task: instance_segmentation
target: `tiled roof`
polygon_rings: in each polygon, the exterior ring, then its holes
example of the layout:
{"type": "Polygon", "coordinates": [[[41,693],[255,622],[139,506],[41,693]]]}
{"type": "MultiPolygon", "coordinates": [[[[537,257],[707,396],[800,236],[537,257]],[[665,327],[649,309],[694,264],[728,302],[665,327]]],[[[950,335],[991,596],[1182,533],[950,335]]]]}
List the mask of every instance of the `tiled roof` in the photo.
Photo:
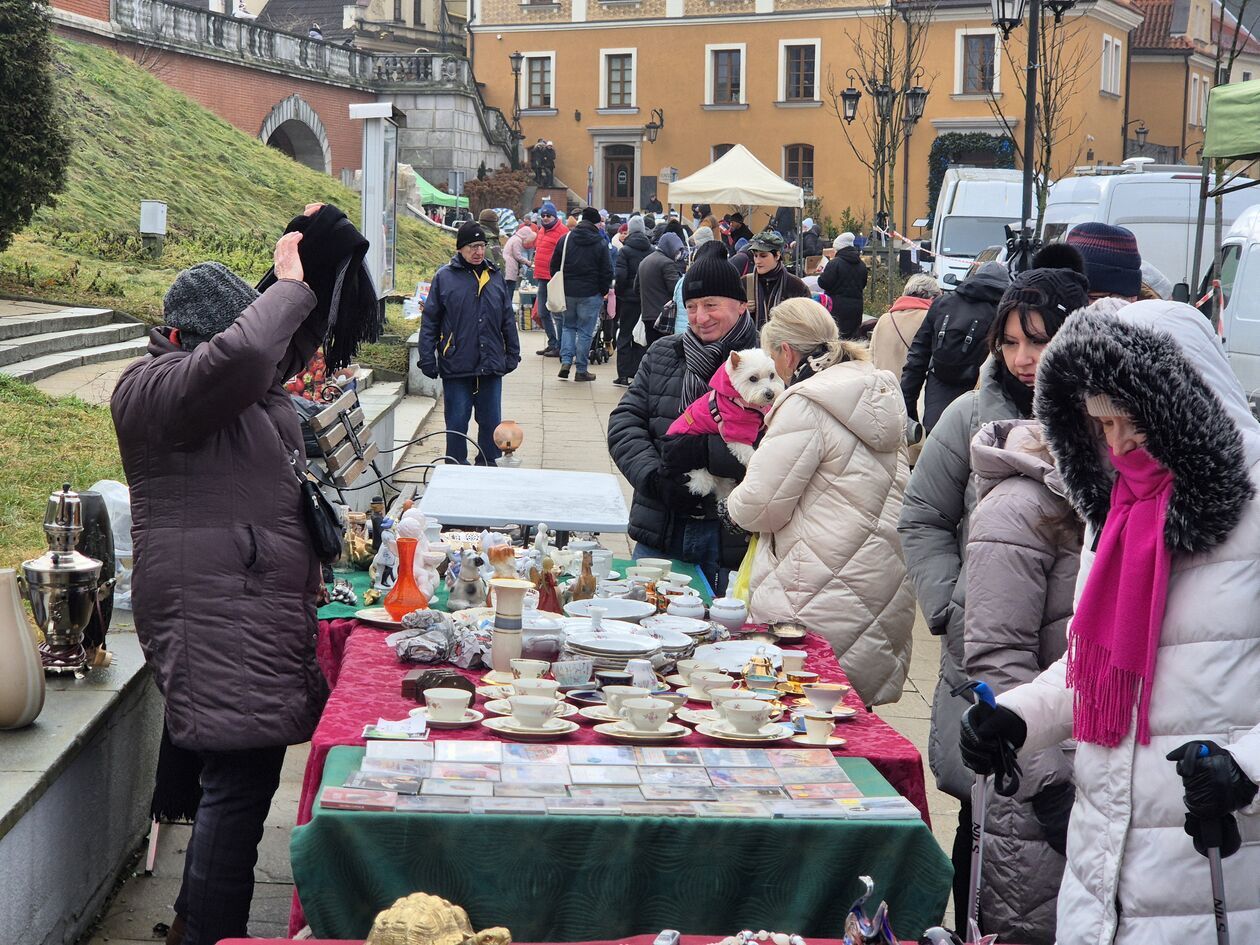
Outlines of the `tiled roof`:
{"type": "Polygon", "coordinates": [[[1191,50],[1195,48],[1195,44],[1185,36],[1172,36],[1172,28],[1175,0],[1135,0],[1136,5],[1145,18],[1136,31],[1132,43],[1132,49],[1161,50],[1191,50]]]}

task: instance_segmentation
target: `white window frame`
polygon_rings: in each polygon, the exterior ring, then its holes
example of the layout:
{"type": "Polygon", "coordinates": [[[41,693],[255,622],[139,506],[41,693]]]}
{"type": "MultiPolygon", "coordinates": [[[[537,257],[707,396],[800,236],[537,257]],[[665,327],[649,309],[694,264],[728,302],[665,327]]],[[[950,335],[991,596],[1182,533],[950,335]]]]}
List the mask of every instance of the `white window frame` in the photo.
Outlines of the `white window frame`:
{"type": "Polygon", "coordinates": [[[963,27],[955,31],[954,95],[985,95],[989,93],[969,93],[964,91],[965,57],[965,37],[972,36],[992,35],[994,39],[994,75],[992,95],[1001,95],[1001,62],[1003,57],[1001,36],[997,27],[963,27]]]}
{"type": "Polygon", "coordinates": [[[1196,74],[1191,74],[1191,80],[1190,99],[1188,113],[1188,124],[1192,127],[1198,127],[1200,89],[1199,76],[1196,74]]]}
{"type": "Polygon", "coordinates": [[[600,67],[599,86],[599,96],[600,108],[607,109],[637,108],[637,47],[625,47],[623,48],[604,48],[599,50],[599,63],[600,67]],[[630,75],[630,105],[614,105],[609,102],[607,59],[615,55],[627,55],[631,56],[630,75]]]}
{"type": "Polygon", "coordinates": [[[1122,68],[1123,46],[1122,39],[1103,33],[1103,49],[1101,59],[1100,91],[1117,96],[1122,95],[1122,68]]]}
{"type": "Polygon", "coordinates": [[[1212,87],[1208,78],[1204,77],[1201,81],[1200,112],[1199,115],[1199,127],[1205,129],[1210,93],[1212,87]]]}
{"type": "Polygon", "coordinates": [[[1123,95],[1123,87],[1124,43],[1120,38],[1113,38],[1112,87],[1111,91],[1117,95],[1123,95]]]}
{"type": "Polygon", "coordinates": [[[705,44],[705,94],[704,105],[747,105],[747,52],[746,43],[705,44]],[[715,103],[713,95],[713,53],[719,51],[729,51],[734,49],[740,53],[740,95],[738,103],[715,103]]]}
{"type": "Polygon", "coordinates": [[[820,101],[821,38],[805,38],[801,39],[785,39],[779,40],[778,49],[778,76],[777,101],[786,102],[787,81],[786,68],[788,47],[805,46],[813,46],[815,53],[814,76],[814,97],[810,99],[795,99],[791,101],[820,101]]]}
{"type": "Polygon", "coordinates": [[[522,111],[553,109],[557,109],[557,55],[555,50],[550,51],[539,51],[523,52],[523,65],[519,79],[518,96],[522,111]],[[529,102],[530,80],[529,71],[529,62],[533,59],[549,59],[551,84],[550,93],[551,104],[547,106],[531,106],[529,102]]]}

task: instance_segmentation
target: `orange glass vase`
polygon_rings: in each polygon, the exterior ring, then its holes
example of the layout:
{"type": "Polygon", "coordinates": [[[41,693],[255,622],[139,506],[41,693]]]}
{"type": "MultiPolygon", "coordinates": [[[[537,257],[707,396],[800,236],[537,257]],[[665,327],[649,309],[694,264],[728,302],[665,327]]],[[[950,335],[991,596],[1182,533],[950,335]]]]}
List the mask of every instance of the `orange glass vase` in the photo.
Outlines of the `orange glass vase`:
{"type": "Polygon", "coordinates": [[[419,539],[400,537],[397,541],[398,559],[398,578],[383,600],[383,605],[393,620],[400,621],[403,616],[416,610],[429,608],[429,599],[416,583],[414,576],[414,559],[419,539]]]}

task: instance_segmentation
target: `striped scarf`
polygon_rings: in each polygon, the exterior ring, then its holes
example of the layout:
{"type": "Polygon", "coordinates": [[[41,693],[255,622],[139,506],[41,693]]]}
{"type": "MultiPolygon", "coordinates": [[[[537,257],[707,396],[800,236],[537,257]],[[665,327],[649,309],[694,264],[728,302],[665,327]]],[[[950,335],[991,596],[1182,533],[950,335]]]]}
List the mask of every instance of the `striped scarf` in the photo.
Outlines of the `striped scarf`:
{"type": "Polygon", "coordinates": [[[690,329],[683,334],[683,350],[686,367],[683,380],[680,412],[696,400],[708,392],[711,378],[732,351],[755,347],[758,343],[757,331],[750,317],[745,312],[724,336],[715,342],[705,343],[690,329]]]}

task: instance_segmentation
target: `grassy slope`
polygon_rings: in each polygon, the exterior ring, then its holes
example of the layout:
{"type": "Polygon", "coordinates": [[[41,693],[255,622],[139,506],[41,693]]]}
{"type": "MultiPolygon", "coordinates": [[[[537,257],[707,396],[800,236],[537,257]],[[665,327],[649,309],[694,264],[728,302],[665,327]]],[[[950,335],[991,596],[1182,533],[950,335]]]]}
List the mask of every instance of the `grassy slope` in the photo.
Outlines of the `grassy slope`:
{"type": "MultiPolygon", "coordinates": [[[[56,40],[56,72],[74,142],[67,186],[54,207],[46,207],[0,259],[0,291],[114,308],[153,321],[158,320],[163,293],[178,269],[205,259],[219,259],[248,279],[260,278],[270,264],[270,248],[286,224],[308,201],[334,202],[357,222],[360,210],[359,196],[325,175],[304,167],[225,122],[125,58],[103,48],[56,40]],[[137,233],[140,199],[164,200],[168,206],[168,238],[164,257],[155,263],[142,258],[137,233]]],[[[411,220],[399,219],[398,284],[404,288],[429,275],[453,253],[452,241],[411,220]]]]}

